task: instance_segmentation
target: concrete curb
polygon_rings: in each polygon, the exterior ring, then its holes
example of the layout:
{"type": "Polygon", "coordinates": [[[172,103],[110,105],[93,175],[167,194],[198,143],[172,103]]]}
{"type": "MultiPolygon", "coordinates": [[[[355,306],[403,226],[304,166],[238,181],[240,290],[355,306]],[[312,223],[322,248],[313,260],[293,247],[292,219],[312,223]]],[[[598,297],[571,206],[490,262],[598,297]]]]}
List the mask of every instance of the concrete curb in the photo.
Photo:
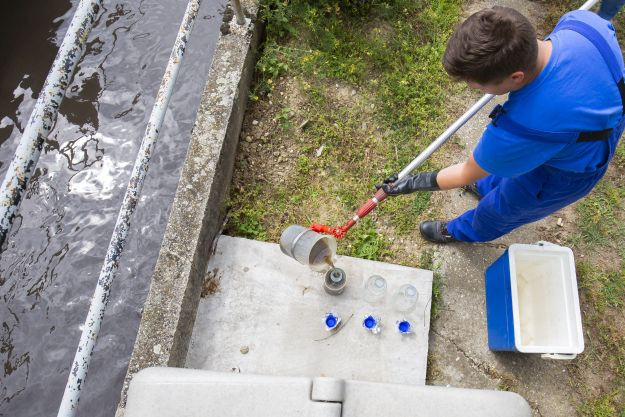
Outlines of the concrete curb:
{"type": "Polygon", "coordinates": [[[124,383],[116,416],[123,415],[128,385],[135,373],[144,368],[155,366],[184,367],[202,286],[213,241],[218,234],[224,218],[223,204],[231,178],[237,145],[255,65],[257,48],[261,37],[262,25],[256,21],[258,6],[255,0],[242,1],[248,16],[245,26],[237,26],[235,17],[227,9],[208,75],[167,226],[143,312],[137,336],[124,383]]]}

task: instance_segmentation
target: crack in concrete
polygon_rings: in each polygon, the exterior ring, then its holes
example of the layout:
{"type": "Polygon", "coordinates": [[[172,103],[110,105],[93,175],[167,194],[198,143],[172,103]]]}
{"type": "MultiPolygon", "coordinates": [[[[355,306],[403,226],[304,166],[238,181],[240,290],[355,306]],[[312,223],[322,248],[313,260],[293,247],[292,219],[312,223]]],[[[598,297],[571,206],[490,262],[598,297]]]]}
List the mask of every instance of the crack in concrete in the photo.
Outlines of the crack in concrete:
{"type": "Polygon", "coordinates": [[[430,331],[444,340],[450,343],[468,360],[474,368],[482,372],[486,376],[492,379],[502,379],[498,372],[489,365],[477,360],[471,356],[453,340],[450,338],[445,336],[432,327],[430,331]]]}
{"type": "Polygon", "coordinates": [[[533,411],[537,413],[538,417],[543,417],[543,415],[537,403],[533,401],[528,401],[529,404],[533,411]]]}
{"type": "MultiPolygon", "coordinates": [[[[497,380],[501,383],[507,381],[512,382],[515,386],[519,386],[520,381],[510,376],[499,373],[494,367],[489,364],[474,358],[470,355],[452,339],[442,334],[432,327],[431,327],[430,331],[442,339],[450,343],[470,362],[473,367],[484,375],[492,380],[497,380]]],[[[528,403],[535,414],[539,417],[544,417],[537,402],[528,400],[528,403]]]]}

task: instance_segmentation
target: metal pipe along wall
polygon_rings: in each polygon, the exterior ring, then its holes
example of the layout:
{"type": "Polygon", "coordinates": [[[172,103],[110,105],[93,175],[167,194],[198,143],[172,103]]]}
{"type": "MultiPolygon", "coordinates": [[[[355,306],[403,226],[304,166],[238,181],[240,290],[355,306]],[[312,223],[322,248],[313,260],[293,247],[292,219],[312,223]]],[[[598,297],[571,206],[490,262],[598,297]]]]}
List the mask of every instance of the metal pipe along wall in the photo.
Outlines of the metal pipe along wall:
{"type": "Polygon", "coordinates": [[[2,246],[11,228],[13,219],[17,211],[23,195],[36,166],[44,144],[57,119],[58,109],[62,101],[77,64],[83,54],[86,42],[101,5],[102,0],[81,0],[78,6],[44,84],[21,138],[12,161],[0,187],[0,247],[2,246]]]}
{"type": "Polygon", "coordinates": [[[86,377],[91,357],[109,298],[113,278],[118,266],[130,225],[130,220],[138,201],[150,160],[167,108],[184,54],[187,42],[200,6],[201,0],[190,0],[176,38],[152,111],[133,169],[95,290],[77,350],[71,367],[69,376],[57,417],[71,417],[75,415],[80,396],[81,389],[86,377]]]}

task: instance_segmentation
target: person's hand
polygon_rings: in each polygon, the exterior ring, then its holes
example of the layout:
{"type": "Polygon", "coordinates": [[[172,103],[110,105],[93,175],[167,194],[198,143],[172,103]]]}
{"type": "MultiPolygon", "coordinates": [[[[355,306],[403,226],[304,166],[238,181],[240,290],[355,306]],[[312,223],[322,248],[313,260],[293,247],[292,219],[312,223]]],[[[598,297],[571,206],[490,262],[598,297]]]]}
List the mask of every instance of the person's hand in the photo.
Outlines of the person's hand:
{"type": "Polygon", "coordinates": [[[385,179],[382,184],[375,185],[377,189],[382,188],[387,195],[392,196],[407,194],[419,191],[435,191],[440,190],[436,179],[438,171],[435,172],[419,173],[413,176],[407,176],[398,181],[397,175],[393,175],[385,179]]]}

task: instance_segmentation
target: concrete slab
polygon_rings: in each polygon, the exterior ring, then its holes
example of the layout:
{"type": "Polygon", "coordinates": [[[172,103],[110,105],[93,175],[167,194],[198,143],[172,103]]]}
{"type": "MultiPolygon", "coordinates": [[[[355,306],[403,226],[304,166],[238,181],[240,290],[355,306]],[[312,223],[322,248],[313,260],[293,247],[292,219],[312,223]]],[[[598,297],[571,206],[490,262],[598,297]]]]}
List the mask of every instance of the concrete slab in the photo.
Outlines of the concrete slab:
{"type": "Polygon", "coordinates": [[[348,282],[345,292],[338,296],[327,295],[323,289],[323,274],[302,265],[282,254],[278,245],[221,235],[209,264],[213,293],[200,301],[186,367],[212,370],[287,376],[322,376],[378,382],[420,385],[425,384],[431,299],[432,271],[348,257],[337,257],[336,266],[345,270],[348,282]],[[414,285],[420,293],[416,308],[407,315],[393,311],[392,295],[399,287],[406,283],[414,285]],[[386,278],[388,288],[386,302],[373,306],[363,299],[364,283],[374,273],[386,278]],[[370,334],[361,325],[363,317],[371,313],[378,315],[382,323],[382,332],[376,335],[370,334]],[[328,311],[340,314],[343,326],[335,332],[326,331],[322,320],[328,311]],[[396,320],[407,318],[413,325],[415,333],[404,337],[395,330],[396,320]]]}
{"type": "Polygon", "coordinates": [[[377,417],[381,416],[410,417],[530,417],[530,408],[524,399],[515,394],[507,392],[439,387],[386,384],[328,378],[284,377],[222,373],[200,370],[158,367],[143,370],[136,375],[130,386],[126,412],[128,417],[193,417],[200,416],[241,417],[309,416],[324,417],[377,417]]]}

